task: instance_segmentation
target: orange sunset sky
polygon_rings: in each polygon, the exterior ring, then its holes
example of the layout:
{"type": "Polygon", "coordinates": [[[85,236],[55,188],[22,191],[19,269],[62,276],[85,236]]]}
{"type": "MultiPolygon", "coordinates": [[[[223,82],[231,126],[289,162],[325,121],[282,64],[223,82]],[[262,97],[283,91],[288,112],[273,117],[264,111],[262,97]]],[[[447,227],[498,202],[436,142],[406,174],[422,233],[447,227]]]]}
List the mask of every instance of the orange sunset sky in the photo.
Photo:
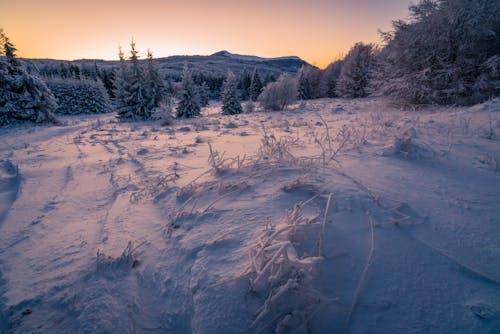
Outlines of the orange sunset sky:
{"type": "Polygon", "coordinates": [[[32,58],[79,59],[83,58],[116,59],[118,45],[122,45],[127,52],[131,37],[135,39],[138,50],[144,55],[146,48],[150,48],[156,57],[191,54],[207,55],[224,49],[234,53],[247,54],[269,57],[296,55],[315,65],[323,67],[346,52],[356,41],[379,42],[378,29],[387,30],[391,28],[391,20],[407,17],[409,0],[311,0],[307,1],[291,0],[274,0],[235,1],[223,0],[205,1],[185,0],[181,1],[165,0],[88,0],[84,1],[62,0],[0,0],[0,24],[19,50],[19,56],[32,58]]]}

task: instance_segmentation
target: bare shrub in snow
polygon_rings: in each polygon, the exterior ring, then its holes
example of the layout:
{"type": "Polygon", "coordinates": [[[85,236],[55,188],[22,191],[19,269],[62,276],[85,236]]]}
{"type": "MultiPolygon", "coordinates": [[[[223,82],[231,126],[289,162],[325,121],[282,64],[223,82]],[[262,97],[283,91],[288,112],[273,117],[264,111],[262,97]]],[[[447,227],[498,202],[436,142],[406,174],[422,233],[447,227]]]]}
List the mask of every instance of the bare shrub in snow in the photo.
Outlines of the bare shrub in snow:
{"type": "Polygon", "coordinates": [[[296,78],[282,74],[276,82],[272,82],[267,85],[259,96],[258,100],[265,109],[270,110],[283,110],[289,105],[297,100],[298,92],[297,82],[296,78]]]}
{"type": "Polygon", "coordinates": [[[433,156],[434,154],[432,150],[422,143],[416,142],[416,130],[412,127],[400,135],[399,135],[394,138],[393,145],[389,149],[384,152],[385,155],[391,154],[391,153],[406,159],[412,159],[427,158],[433,156]]]}
{"type": "Polygon", "coordinates": [[[261,140],[261,144],[258,151],[258,160],[262,160],[279,163],[296,161],[295,156],[289,151],[293,146],[297,146],[299,141],[297,138],[293,138],[289,136],[285,136],[277,138],[273,133],[269,134],[264,126],[263,128],[263,136],[261,140]]]}
{"type": "MultiPolygon", "coordinates": [[[[250,280],[251,290],[257,292],[268,292],[268,296],[264,303],[257,311],[251,327],[274,327],[277,332],[287,332],[299,329],[306,325],[309,317],[320,304],[321,299],[316,291],[308,287],[308,283],[313,274],[318,262],[322,260],[321,256],[305,255],[300,255],[295,246],[298,242],[296,232],[300,229],[306,229],[310,234],[315,232],[318,226],[320,231],[317,253],[321,253],[321,243],[331,198],[330,194],[323,223],[316,223],[318,216],[310,220],[304,217],[302,213],[302,207],[314,199],[298,204],[275,226],[269,226],[259,238],[259,242],[250,252],[250,272],[256,274],[250,280]],[[268,322],[264,326],[260,324],[268,322]]],[[[309,254],[316,253],[316,250],[309,250],[309,254]]]]}
{"type": "Polygon", "coordinates": [[[144,242],[134,247],[133,243],[129,241],[126,247],[120,256],[115,258],[115,257],[108,256],[99,250],[97,251],[96,264],[96,271],[103,273],[107,273],[111,275],[120,272],[124,270],[128,271],[129,270],[136,267],[139,263],[138,255],[139,255],[138,249],[145,244],[144,242]]]}
{"type": "Polygon", "coordinates": [[[217,150],[213,149],[210,143],[208,143],[209,149],[209,154],[208,161],[211,168],[216,174],[220,174],[232,168],[240,169],[244,165],[246,158],[245,154],[241,159],[239,155],[235,158],[225,158],[223,153],[221,153],[217,150]]]}

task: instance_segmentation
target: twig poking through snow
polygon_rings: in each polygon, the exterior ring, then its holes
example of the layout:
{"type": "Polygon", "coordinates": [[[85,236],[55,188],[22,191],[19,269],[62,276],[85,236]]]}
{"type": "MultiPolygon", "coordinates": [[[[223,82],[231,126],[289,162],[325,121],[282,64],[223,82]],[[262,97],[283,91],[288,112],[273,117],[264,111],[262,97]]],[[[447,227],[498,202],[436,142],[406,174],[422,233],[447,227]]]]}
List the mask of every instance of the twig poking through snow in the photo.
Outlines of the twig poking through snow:
{"type": "Polygon", "coordinates": [[[374,242],[375,244],[374,235],[374,225],[371,217],[368,213],[368,220],[370,228],[371,240],[370,250],[368,256],[366,264],[361,275],[360,280],[356,289],[351,306],[350,308],[345,322],[344,333],[348,333],[350,321],[353,312],[357,304],[357,302],[363,288],[367,273],[372,261],[374,250],[374,242]]]}
{"type": "Polygon", "coordinates": [[[325,209],[324,218],[322,223],[321,230],[318,240],[318,257],[322,257],[323,237],[326,223],[330,206],[331,200],[333,196],[333,195],[331,192],[328,197],[327,203],[325,209]]]}

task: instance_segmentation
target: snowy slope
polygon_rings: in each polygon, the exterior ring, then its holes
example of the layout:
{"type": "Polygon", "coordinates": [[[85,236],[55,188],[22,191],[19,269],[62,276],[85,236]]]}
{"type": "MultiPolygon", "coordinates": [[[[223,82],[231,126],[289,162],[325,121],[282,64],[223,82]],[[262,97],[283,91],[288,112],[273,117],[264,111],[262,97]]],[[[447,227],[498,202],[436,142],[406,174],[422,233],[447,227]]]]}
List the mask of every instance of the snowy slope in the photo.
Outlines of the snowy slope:
{"type": "Polygon", "coordinates": [[[462,333],[496,333],[500,332],[500,100],[468,108],[437,108],[413,112],[396,110],[380,99],[348,100],[313,100],[283,112],[220,116],[220,105],[207,107],[202,118],[179,121],[168,129],[153,123],[117,123],[112,115],[66,117],[64,126],[20,126],[1,129],[0,149],[0,333],[462,333]]]}

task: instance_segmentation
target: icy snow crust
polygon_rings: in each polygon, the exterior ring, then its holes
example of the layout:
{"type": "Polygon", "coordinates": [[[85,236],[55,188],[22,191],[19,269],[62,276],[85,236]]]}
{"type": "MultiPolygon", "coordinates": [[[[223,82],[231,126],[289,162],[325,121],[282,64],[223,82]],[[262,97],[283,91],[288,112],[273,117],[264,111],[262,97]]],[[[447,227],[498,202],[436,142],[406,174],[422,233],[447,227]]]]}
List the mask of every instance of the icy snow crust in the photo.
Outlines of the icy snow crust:
{"type": "Polygon", "coordinates": [[[221,116],[218,104],[205,109],[201,118],[179,121],[170,128],[151,123],[117,123],[113,115],[69,116],[63,126],[3,127],[0,142],[0,333],[419,333],[496,333],[500,331],[500,102],[496,100],[469,108],[433,108],[411,112],[394,109],[381,99],[356,100],[314,100],[282,112],[221,116]]]}

